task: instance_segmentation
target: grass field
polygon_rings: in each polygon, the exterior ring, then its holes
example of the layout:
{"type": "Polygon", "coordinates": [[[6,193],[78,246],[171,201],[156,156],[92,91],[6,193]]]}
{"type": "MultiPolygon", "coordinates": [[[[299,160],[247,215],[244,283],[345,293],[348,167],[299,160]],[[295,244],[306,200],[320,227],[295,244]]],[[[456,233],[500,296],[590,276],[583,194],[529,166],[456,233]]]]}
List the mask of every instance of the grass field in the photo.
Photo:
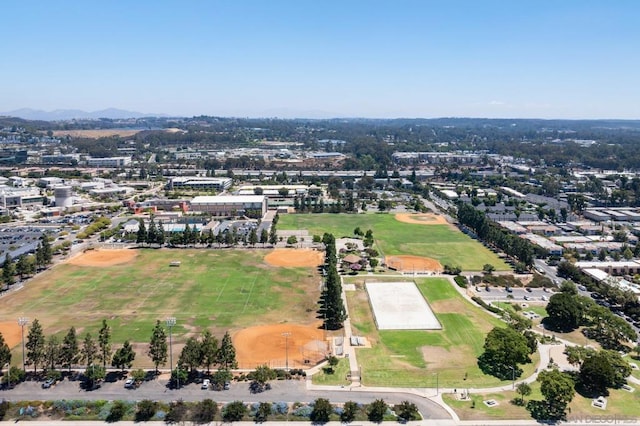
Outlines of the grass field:
{"type": "MultiPolygon", "coordinates": [[[[487,332],[496,326],[504,326],[504,323],[466,301],[446,278],[427,278],[417,281],[418,287],[427,300],[443,327],[443,330],[425,331],[378,331],[375,326],[367,298],[362,282],[356,284],[357,288],[355,292],[346,292],[352,324],[356,332],[368,337],[372,342],[372,348],[358,349],[357,356],[362,369],[363,381],[366,385],[377,386],[404,386],[435,387],[435,373],[437,373],[440,387],[462,388],[494,386],[505,383],[493,377],[484,375],[477,366],[477,356],[483,352],[484,338],[487,332]]],[[[536,352],[532,357],[533,363],[523,366],[525,376],[531,375],[539,358],[536,352]]]]}
{"type": "Polygon", "coordinates": [[[508,266],[492,252],[481,244],[448,225],[427,225],[402,223],[396,220],[392,214],[371,214],[296,214],[282,215],[278,224],[279,229],[307,229],[312,234],[322,235],[325,231],[332,233],[338,238],[345,236],[352,237],[354,228],[359,227],[364,231],[371,229],[377,244],[385,255],[412,255],[432,258],[437,260],[443,265],[460,266],[463,270],[480,271],[485,264],[492,264],[498,271],[509,270],[508,266]]]}
{"type": "Polygon", "coordinates": [[[64,333],[73,325],[81,333],[91,332],[95,336],[104,317],[113,329],[113,343],[120,343],[126,339],[135,342],[148,342],[154,322],[173,315],[178,321],[173,331],[178,343],[191,333],[200,332],[206,327],[216,334],[222,334],[226,330],[267,323],[294,322],[302,323],[314,321],[319,294],[318,277],[311,268],[281,268],[268,266],[261,260],[269,251],[239,250],[147,250],[139,250],[137,258],[126,264],[100,268],[62,264],[36,277],[22,290],[3,298],[0,320],[15,320],[20,316],[39,319],[47,334],[64,333]],[[170,267],[169,263],[174,260],[182,261],[180,267],[170,267]]]}

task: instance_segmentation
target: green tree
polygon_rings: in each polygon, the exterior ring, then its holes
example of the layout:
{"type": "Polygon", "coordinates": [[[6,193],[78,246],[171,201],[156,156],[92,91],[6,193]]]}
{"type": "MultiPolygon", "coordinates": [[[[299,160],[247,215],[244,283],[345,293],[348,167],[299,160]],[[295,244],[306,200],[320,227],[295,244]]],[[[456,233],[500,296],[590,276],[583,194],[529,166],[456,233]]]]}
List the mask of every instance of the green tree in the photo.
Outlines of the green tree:
{"type": "Polygon", "coordinates": [[[107,361],[111,358],[111,329],[108,325],[106,319],[103,319],[101,328],[99,331],[98,339],[98,343],[100,350],[100,355],[99,357],[103,364],[103,368],[107,369],[106,368],[107,361]]]}
{"type": "Polygon", "coordinates": [[[310,420],[315,424],[321,423],[325,423],[329,422],[331,413],[333,412],[333,408],[329,400],[324,398],[319,398],[314,401],[313,409],[310,415],[310,420]]]}
{"type": "Polygon", "coordinates": [[[528,383],[524,382],[517,384],[516,389],[517,393],[521,396],[520,403],[522,405],[524,405],[524,397],[530,395],[532,391],[531,387],[528,383]]]}
{"type": "Polygon", "coordinates": [[[45,338],[42,327],[38,319],[34,319],[28,333],[26,345],[26,357],[34,366],[34,372],[37,372],[37,366],[43,362],[45,358],[45,338]]]}
{"type": "Polygon", "coordinates": [[[178,363],[185,366],[192,372],[202,363],[202,357],[201,346],[197,339],[193,337],[189,337],[186,342],[181,352],[178,363]]]}
{"type": "Polygon", "coordinates": [[[269,235],[269,241],[268,241],[270,245],[274,246],[276,245],[278,240],[276,226],[275,228],[275,224],[272,224],[271,229],[269,235]]]}
{"type": "Polygon", "coordinates": [[[52,251],[49,239],[45,234],[42,234],[40,240],[38,248],[36,251],[36,258],[40,260],[39,265],[45,267],[51,263],[53,255],[52,256],[52,251]]]}
{"type": "Polygon", "coordinates": [[[484,346],[484,353],[478,358],[478,363],[482,371],[504,380],[514,377],[519,377],[523,371],[516,365],[530,362],[529,356],[530,352],[527,340],[522,334],[510,327],[496,327],[487,334],[484,346]]]}
{"type": "Polygon", "coordinates": [[[382,422],[389,406],[386,403],[383,399],[377,399],[369,405],[367,410],[367,414],[368,420],[373,422],[378,423],[382,422]]]}
{"type": "Polygon", "coordinates": [[[78,362],[79,352],[79,347],[75,327],[72,326],[67,333],[64,338],[62,344],[60,356],[60,361],[62,366],[68,368],[70,373],[72,365],[78,362]]]}
{"type": "Polygon", "coordinates": [[[12,355],[11,356],[11,351],[4,338],[2,334],[0,332],[0,373],[2,373],[2,368],[3,368],[5,364],[10,364],[11,359],[12,355]]]}
{"type": "Polygon", "coordinates": [[[234,401],[227,404],[222,410],[222,417],[223,421],[228,422],[241,421],[247,412],[247,408],[242,401],[234,401]]]}
{"type": "Polygon", "coordinates": [[[136,409],[135,418],[135,422],[145,422],[150,420],[156,414],[157,408],[157,403],[150,400],[146,399],[138,402],[136,409]]]}
{"type": "Polygon", "coordinates": [[[561,372],[556,369],[551,370],[544,370],[540,372],[537,379],[540,383],[540,389],[542,394],[545,399],[546,411],[546,417],[550,420],[560,420],[565,418],[567,405],[571,402],[575,394],[574,383],[570,376],[561,372]]]}
{"type": "Polygon", "coordinates": [[[87,382],[87,388],[92,389],[95,383],[103,380],[106,376],[106,369],[100,365],[94,364],[87,366],[84,375],[87,382]]]}
{"type": "Polygon", "coordinates": [[[141,244],[143,244],[147,242],[147,231],[143,219],[139,219],[139,226],[137,234],[136,243],[141,244]]]}
{"type": "Polygon", "coordinates": [[[127,411],[127,407],[123,401],[117,400],[114,402],[106,419],[106,423],[114,423],[119,421],[123,418],[127,411]]]}
{"type": "Polygon", "coordinates": [[[579,377],[581,386],[589,393],[593,395],[609,395],[608,389],[621,387],[626,382],[626,378],[630,375],[632,370],[629,364],[622,358],[618,352],[606,350],[602,350],[594,353],[585,359],[580,369],[579,377]]]}
{"type": "Polygon", "coordinates": [[[495,271],[495,267],[493,265],[489,264],[484,264],[483,267],[483,271],[486,275],[490,275],[495,271]]]}
{"type": "Polygon", "coordinates": [[[174,424],[183,423],[186,419],[188,411],[188,407],[181,398],[180,400],[170,403],[168,412],[165,417],[165,423],[170,424],[174,424]]]}
{"type": "Polygon", "coordinates": [[[393,410],[400,419],[405,422],[408,421],[420,420],[421,418],[417,405],[406,400],[398,404],[393,407],[393,410]]]}
{"type": "Polygon", "coordinates": [[[9,286],[14,284],[15,282],[16,267],[15,263],[10,255],[6,253],[5,259],[2,266],[2,273],[4,285],[5,284],[9,286]]]}
{"type": "Polygon", "coordinates": [[[218,406],[213,400],[209,399],[204,399],[201,401],[197,402],[193,408],[192,416],[191,417],[191,421],[196,424],[205,424],[213,422],[218,411],[218,406]]]}
{"type": "Polygon", "coordinates": [[[19,276],[21,280],[24,279],[25,276],[30,275],[30,270],[29,261],[27,255],[23,254],[23,255],[19,256],[17,261],[16,264],[16,272],[19,276]]]}
{"type": "Polygon", "coordinates": [[[202,337],[201,346],[200,350],[202,358],[202,364],[207,370],[209,374],[211,365],[215,364],[216,360],[216,356],[218,349],[218,343],[217,339],[213,336],[209,330],[205,330],[202,337]]]}
{"type": "Polygon", "coordinates": [[[92,365],[94,360],[98,354],[98,347],[93,339],[92,335],[90,333],[86,333],[81,351],[81,358],[86,364],[88,369],[92,365]]]}
{"type": "Polygon", "coordinates": [[[220,347],[216,355],[216,362],[221,369],[228,370],[232,369],[237,368],[236,353],[235,348],[233,345],[231,337],[228,330],[223,337],[221,342],[220,347]]]}
{"type": "Polygon", "coordinates": [[[261,402],[258,407],[255,414],[254,419],[255,422],[260,423],[266,422],[268,419],[268,417],[271,413],[271,404],[270,404],[266,402],[261,402]]]}
{"type": "Polygon", "coordinates": [[[268,242],[269,238],[268,232],[266,229],[262,229],[260,235],[260,240],[259,242],[264,245],[265,244],[268,242]]]}
{"type": "Polygon", "coordinates": [[[345,423],[349,423],[355,420],[359,407],[357,403],[353,401],[348,401],[344,403],[343,410],[340,416],[341,422],[345,423]]]}
{"type": "Polygon", "coordinates": [[[131,368],[136,355],[133,349],[128,340],[125,340],[123,346],[115,351],[111,363],[112,367],[120,368],[123,372],[125,368],[131,368]]]}
{"type": "Polygon", "coordinates": [[[58,339],[54,334],[46,339],[45,348],[45,359],[47,368],[54,370],[60,359],[61,349],[61,345],[58,339]]]}
{"type": "Polygon", "coordinates": [[[249,235],[249,243],[251,246],[255,246],[258,242],[258,237],[257,232],[255,228],[252,228],[249,235]]]}
{"type": "Polygon", "coordinates": [[[584,313],[582,307],[577,298],[577,297],[569,293],[561,292],[562,293],[557,293],[550,297],[549,301],[546,308],[548,315],[547,321],[556,329],[569,331],[575,329],[581,324],[584,313]]]}
{"type": "Polygon", "coordinates": [[[166,333],[164,328],[158,319],[153,330],[148,351],[148,355],[154,364],[156,373],[158,372],[158,366],[166,364],[168,354],[167,339],[166,333]]]}

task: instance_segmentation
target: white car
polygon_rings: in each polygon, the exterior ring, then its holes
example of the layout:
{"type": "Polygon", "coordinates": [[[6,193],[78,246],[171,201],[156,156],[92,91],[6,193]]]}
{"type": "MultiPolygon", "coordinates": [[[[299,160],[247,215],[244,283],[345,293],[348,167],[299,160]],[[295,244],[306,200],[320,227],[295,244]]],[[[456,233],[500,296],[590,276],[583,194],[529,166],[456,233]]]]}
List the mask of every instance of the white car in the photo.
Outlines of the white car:
{"type": "Polygon", "coordinates": [[[209,389],[210,385],[210,379],[204,379],[201,386],[201,389],[205,390],[209,389]]]}
{"type": "Polygon", "coordinates": [[[131,389],[135,387],[135,380],[132,378],[128,378],[125,382],[124,387],[128,389],[131,389]]]}

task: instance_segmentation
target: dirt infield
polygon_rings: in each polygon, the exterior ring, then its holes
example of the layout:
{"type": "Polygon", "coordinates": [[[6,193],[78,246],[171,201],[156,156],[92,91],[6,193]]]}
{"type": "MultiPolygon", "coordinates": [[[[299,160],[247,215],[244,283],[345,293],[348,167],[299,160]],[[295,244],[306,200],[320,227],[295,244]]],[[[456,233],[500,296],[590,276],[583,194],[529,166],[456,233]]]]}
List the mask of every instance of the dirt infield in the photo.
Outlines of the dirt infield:
{"type": "Polygon", "coordinates": [[[111,266],[128,262],[134,259],[137,255],[137,251],[128,249],[115,249],[111,250],[103,249],[87,250],[83,253],[68,260],[67,263],[74,265],[81,266],[104,267],[111,266]]]}
{"type": "Polygon", "coordinates": [[[397,256],[390,256],[386,257],[385,261],[388,267],[399,271],[410,272],[416,271],[414,272],[433,271],[440,272],[444,269],[437,260],[425,257],[405,255],[399,255],[397,256]]]}
{"type": "MultiPolygon", "coordinates": [[[[9,321],[7,322],[0,322],[0,332],[4,338],[5,341],[10,348],[12,348],[19,344],[21,340],[21,328],[16,321],[9,321]]],[[[26,335],[27,330],[25,330],[26,335]]]]}
{"type": "Polygon", "coordinates": [[[323,263],[324,259],[323,253],[319,251],[308,249],[275,249],[264,257],[265,262],[272,266],[289,267],[314,267],[323,263]]]}
{"type": "Polygon", "coordinates": [[[232,338],[235,346],[239,368],[254,368],[259,365],[265,364],[273,368],[284,368],[288,357],[288,368],[306,368],[311,367],[322,360],[328,351],[328,346],[324,338],[324,331],[320,329],[321,323],[309,326],[294,324],[278,324],[258,326],[243,329],[234,334],[232,338]],[[286,339],[283,333],[290,333],[286,339]]]}
{"type": "Polygon", "coordinates": [[[432,214],[420,214],[400,213],[395,214],[395,219],[401,222],[406,223],[414,224],[431,225],[439,225],[448,224],[444,216],[432,214]]]}

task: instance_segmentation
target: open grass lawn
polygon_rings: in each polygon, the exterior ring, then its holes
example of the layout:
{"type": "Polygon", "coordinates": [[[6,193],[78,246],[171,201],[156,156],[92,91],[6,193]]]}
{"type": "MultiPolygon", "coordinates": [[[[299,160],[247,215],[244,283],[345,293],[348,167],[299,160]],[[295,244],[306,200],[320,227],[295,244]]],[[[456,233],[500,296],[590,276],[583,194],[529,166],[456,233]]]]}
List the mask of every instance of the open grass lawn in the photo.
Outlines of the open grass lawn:
{"type": "MultiPolygon", "coordinates": [[[[443,396],[444,401],[453,408],[462,420],[470,420],[491,419],[496,420],[519,419],[532,419],[527,408],[510,403],[515,398],[521,398],[515,391],[506,392],[487,394],[472,394],[471,398],[475,401],[475,405],[472,409],[472,401],[459,401],[450,394],[443,396]],[[494,399],[500,404],[495,407],[488,407],[482,402],[489,399],[494,399]]],[[[617,418],[619,424],[624,424],[625,418],[630,424],[634,424],[640,416],[640,393],[637,389],[633,394],[623,390],[610,390],[606,411],[591,406],[592,399],[583,397],[577,392],[569,406],[568,417],[576,419],[582,418],[586,419],[607,418],[611,420],[617,418]]],[[[525,401],[534,400],[543,400],[538,381],[531,384],[532,395],[525,397],[525,401]]]]}
{"type": "Polygon", "coordinates": [[[319,385],[327,385],[342,386],[340,385],[348,386],[351,382],[347,378],[347,376],[350,371],[350,366],[348,358],[341,358],[338,365],[334,368],[334,372],[328,375],[324,370],[318,373],[313,376],[313,383],[319,385]]]}
{"type": "Polygon", "coordinates": [[[353,237],[353,232],[356,227],[360,227],[364,232],[368,229],[372,229],[374,238],[384,255],[411,255],[427,257],[436,259],[443,265],[460,266],[463,270],[480,271],[485,264],[491,264],[499,271],[505,271],[511,269],[492,252],[481,244],[449,225],[427,225],[402,223],[396,220],[393,214],[384,214],[370,213],[368,214],[295,214],[281,215],[278,224],[279,229],[307,229],[312,234],[321,235],[326,232],[333,233],[337,238],[344,237],[353,237]]]}
{"type": "Polygon", "coordinates": [[[103,268],[76,266],[68,264],[59,265],[33,279],[25,288],[0,300],[1,307],[0,321],[14,321],[20,316],[39,319],[47,335],[57,333],[61,336],[73,325],[81,335],[89,331],[96,337],[102,319],[107,319],[113,333],[113,342],[118,344],[127,339],[134,342],[148,342],[154,322],[173,315],[178,320],[173,332],[178,343],[191,333],[200,333],[207,327],[215,334],[252,325],[281,322],[310,322],[314,320],[319,295],[318,278],[314,270],[307,268],[279,268],[266,265],[262,259],[269,251],[247,250],[159,250],[146,249],[139,251],[138,257],[129,263],[103,268]],[[175,260],[181,261],[181,267],[170,267],[169,263],[175,260]]]}
{"type": "MultiPolygon", "coordinates": [[[[362,283],[356,283],[357,290],[347,292],[348,305],[354,332],[367,336],[372,342],[372,348],[357,349],[358,361],[362,368],[363,382],[371,386],[401,386],[434,387],[437,373],[439,386],[459,389],[494,386],[506,383],[491,376],[484,375],[477,366],[477,356],[482,353],[485,335],[495,326],[504,326],[504,323],[466,301],[446,278],[426,278],[417,281],[418,286],[442,325],[444,329],[429,331],[410,330],[392,331],[388,330],[378,331],[375,326],[365,290],[362,283]]],[[[532,374],[539,358],[536,352],[532,357],[533,363],[523,366],[525,376],[532,374]]]]}

